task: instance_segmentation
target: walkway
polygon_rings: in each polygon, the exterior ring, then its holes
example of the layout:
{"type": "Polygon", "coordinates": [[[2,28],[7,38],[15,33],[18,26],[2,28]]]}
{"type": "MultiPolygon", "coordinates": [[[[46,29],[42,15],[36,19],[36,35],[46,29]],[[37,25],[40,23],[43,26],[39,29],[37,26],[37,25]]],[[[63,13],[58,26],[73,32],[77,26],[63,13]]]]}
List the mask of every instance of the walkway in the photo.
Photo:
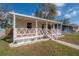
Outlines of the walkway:
{"type": "Polygon", "coordinates": [[[74,48],[78,50],[79,50],[79,46],[71,43],[69,43],[62,41],[54,39],[51,39],[54,41],[61,44],[74,48]]]}

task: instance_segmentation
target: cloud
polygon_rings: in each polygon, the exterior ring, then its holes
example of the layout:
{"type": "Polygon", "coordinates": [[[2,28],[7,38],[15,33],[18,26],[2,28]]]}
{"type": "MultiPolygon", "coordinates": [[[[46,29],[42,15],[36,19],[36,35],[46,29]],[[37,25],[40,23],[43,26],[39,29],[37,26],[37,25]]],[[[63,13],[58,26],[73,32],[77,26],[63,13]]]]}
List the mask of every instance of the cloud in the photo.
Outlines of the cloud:
{"type": "Polygon", "coordinates": [[[66,12],[69,12],[75,10],[79,10],[79,7],[75,7],[70,9],[66,12]]]}
{"type": "Polygon", "coordinates": [[[76,15],[77,13],[77,11],[74,11],[70,14],[72,15],[76,15]]]}
{"type": "Polygon", "coordinates": [[[79,10],[77,11],[78,13],[79,11],[79,10]]]}
{"type": "Polygon", "coordinates": [[[79,12],[75,10],[70,13],[64,15],[66,16],[63,17],[67,18],[70,18],[72,16],[76,16],[78,13],[79,12]]]}
{"type": "Polygon", "coordinates": [[[56,3],[54,4],[58,7],[62,7],[66,4],[64,3],[56,3]]]}
{"type": "Polygon", "coordinates": [[[32,13],[32,16],[34,16],[34,13],[32,13]]]}
{"type": "Polygon", "coordinates": [[[72,17],[70,16],[72,15],[67,14],[63,17],[68,18],[72,17]]]}
{"type": "Polygon", "coordinates": [[[75,7],[70,9],[69,9],[64,16],[65,17],[70,18],[72,15],[72,17],[77,15],[78,13],[79,15],[79,7],[75,7]]]}
{"type": "Polygon", "coordinates": [[[58,10],[57,12],[57,16],[61,16],[61,11],[58,10]]]}

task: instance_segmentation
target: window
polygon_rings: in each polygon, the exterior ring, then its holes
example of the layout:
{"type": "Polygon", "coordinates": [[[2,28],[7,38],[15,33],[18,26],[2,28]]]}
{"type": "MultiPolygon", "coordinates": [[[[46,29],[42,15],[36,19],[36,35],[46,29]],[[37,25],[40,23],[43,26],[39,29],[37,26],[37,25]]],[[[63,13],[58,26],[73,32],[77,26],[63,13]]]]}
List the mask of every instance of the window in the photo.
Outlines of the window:
{"type": "Polygon", "coordinates": [[[51,25],[49,23],[48,25],[48,29],[51,29],[51,25]]]}
{"type": "Polygon", "coordinates": [[[54,25],[54,24],[52,24],[51,26],[53,29],[54,25]]]}
{"type": "Polygon", "coordinates": [[[27,28],[31,29],[32,27],[32,23],[27,22],[29,23],[27,23],[27,28]]]}
{"type": "Polygon", "coordinates": [[[42,24],[42,29],[44,29],[44,24],[42,24]]]}

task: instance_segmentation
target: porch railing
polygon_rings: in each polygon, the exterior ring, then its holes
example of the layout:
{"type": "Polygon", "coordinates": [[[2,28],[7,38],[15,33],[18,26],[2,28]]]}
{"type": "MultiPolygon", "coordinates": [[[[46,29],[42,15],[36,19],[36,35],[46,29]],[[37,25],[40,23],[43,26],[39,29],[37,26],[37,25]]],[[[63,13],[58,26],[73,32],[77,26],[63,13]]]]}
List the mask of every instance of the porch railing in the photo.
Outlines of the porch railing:
{"type": "MultiPolygon", "coordinates": [[[[18,38],[27,37],[31,37],[36,36],[36,28],[26,29],[28,28],[16,28],[16,37],[18,38]]],[[[45,30],[47,29],[37,28],[37,36],[44,36],[46,34],[50,35],[51,34],[55,34],[59,33],[60,35],[61,31],[62,30],[56,29],[49,29],[45,30]]]]}
{"type": "MultiPolygon", "coordinates": [[[[25,28],[16,28],[16,33],[17,37],[25,37],[32,36],[36,36],[36,28],[29,29],[25,28]]],[[[37,31],[37,35],[43,35],[44,34],[42,29],[40,28],[38,28],[37,31]]]]}
{"type": "Polygon", "coordinates": [[[24,28],[16,28],[16,33],[17,37],[24,37],[31,36],[35,36],[36,31],[35,30],[34,28],[30,29],[24,28]]]}

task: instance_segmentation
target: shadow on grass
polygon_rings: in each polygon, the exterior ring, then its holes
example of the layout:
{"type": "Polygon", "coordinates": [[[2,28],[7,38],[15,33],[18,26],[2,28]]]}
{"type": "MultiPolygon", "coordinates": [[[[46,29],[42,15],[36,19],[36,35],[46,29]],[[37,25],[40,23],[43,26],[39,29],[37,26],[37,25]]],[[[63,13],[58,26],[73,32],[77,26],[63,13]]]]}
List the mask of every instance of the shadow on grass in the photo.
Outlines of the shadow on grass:
{"type": "Polygon", "coordinates": [[[13,37],[6,37],[1,40],[8,42],[9,43],[11,43],[13,41],[12,38],[13,37]]]}
{"type": "Polygon", "coordinates": [[[13,30],[11,30],[8,35],[4,38],[1,40],[7,41],[5,42],[11,43],[13,40],[12,41],[13,37],[13,30]]]}

